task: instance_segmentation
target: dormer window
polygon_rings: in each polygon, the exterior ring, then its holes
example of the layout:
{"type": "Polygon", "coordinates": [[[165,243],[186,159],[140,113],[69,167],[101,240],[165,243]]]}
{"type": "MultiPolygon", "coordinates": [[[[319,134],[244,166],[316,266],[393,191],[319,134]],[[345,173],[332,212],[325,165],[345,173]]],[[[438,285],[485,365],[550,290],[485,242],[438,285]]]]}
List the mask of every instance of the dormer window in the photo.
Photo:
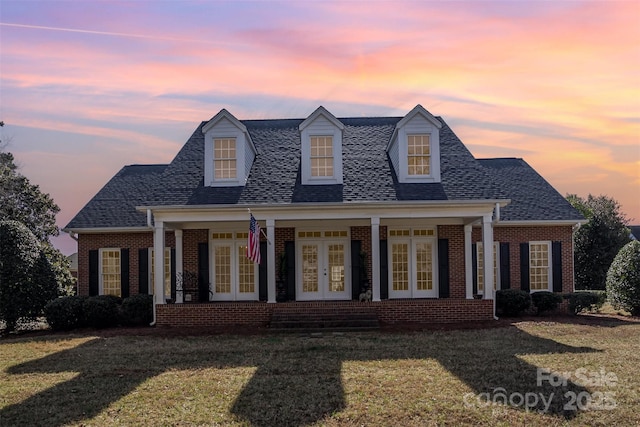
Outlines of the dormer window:
{"type": "Polygon", "coordinates": [[[342,137],[344,125],[323,107],[320,107],[299,125],[301,144],[301,181],[303,185],[330,185],[343,183],[342,168],[342,137]]]}
{"type": "Polygon", "coordinates": [[[439,130],[442,124],[426,110],[422,106],[418,105],[401,120],[397,124],[388,145],[387,150],[399,183],[439,183],[441,179],[440,172],[440,143],[439,130]]]}
{"type": "Polygon", "coordinates": [[[257,152],[246,127],[227,111],[223,109],[207,123],[203,126],[202,131],[204,135],[204,186],[244,186],[247,180],[257,152]]]}
{"type": "Polygon", "coordinates": [[[214,138],[214,175],[216,180],[232,179],[236,179],[237,173],[237,169],[236,164],[237,160],[236,153],[236,138],[214,138]]]}
{"type": "Polygon", "coordinates": [[[430,175],[430,138],[428,134],[414,134],[410,135],[407,135],[407,147],[408,155],[407,153],[408,175],[413,176],[430,175]]]}
{"type": "Polygon", "coordinates": [[[334,173],[333,140],[333,136],[311,136],[311,177],[333,177],[334,173]]]}

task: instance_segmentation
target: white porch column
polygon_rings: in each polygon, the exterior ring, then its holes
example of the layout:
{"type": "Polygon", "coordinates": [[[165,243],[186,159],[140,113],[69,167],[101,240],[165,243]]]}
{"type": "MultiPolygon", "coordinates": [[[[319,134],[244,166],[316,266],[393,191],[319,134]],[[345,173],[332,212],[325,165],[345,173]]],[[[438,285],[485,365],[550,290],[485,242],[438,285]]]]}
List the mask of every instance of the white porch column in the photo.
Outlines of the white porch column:
{"type": "MultiPolygon", "coordinates": [[[[380,302],[380,270],[379,266],[380,258],[380,234],[379,230],[380,222],[380,217],[371,217],[371,254],[370,258],[372,267],[372,301],[376,302],[380,302]]],[[[352,284],[353,287],[355,284],[352,284]]]]}
{"type": "Polygon", "coordinates": [[[154,299],[156,304],[165,304],[166,302],[164,291],[164,256],[165,236],[164,225],[162,221],[156,221],[154,229],[154,275],[154,299]]]}
{"type": "Polygon", "coordinates": [[[494,263],[493,248],[493,232],[492,215],[484,215],[482,223],[483,261],[484,270],[483,274],[484,282],[484,299],[494,299],[494,282],[493,267],[494,263]]]}
{"type": "Polygon", "coordinates": [[[183,230],[176,229],[174,232],[175,234],[176,251],[175,252],[175,266],[176,270],[175,272],[177,284],[178,289],[176,289],[176,303],[184,303],[183,261],[183,230]]]}
{"type": "Polygon", "coordinates": [[[473,299],[473,277],[472,254],[472,224],[468,224],[464,226],[464,245],[465,267],[465,274],[466,296],[467,299],[473,299]]]}
{"type": "Polygon", "coordinates": [[[276,303],[276,273],[275,268],[276,264],[275,255],[275,220],[271,219],[267,219],[266,222],[268,244],[267,247],[267,289],[268,303],[276,303]]]}

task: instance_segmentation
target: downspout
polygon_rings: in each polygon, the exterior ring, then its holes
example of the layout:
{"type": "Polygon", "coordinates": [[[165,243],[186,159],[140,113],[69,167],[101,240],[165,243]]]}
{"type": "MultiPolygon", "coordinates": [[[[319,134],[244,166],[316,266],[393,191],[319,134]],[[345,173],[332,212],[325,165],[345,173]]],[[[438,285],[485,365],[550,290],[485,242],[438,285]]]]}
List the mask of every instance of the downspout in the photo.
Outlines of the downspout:
{"type": "MultiPolygon", "coordinates": [[[[495,207],[495,212],[493,221],[493,225],[496,225],[500,220],[500,204],[496,202],[495,207]]],[[[496,294],[494,291],[494,295],[492,299],[493,311],[493,316],[494,320],[499,320],[498,316],[496,316],[496,294]]],[[[497,288],[497,283],[493,285],[497,288]]]]}
{"type": "MultiPolygon", "coordinates": [[[[147,209],[147,227],[148,227],[152,230],[152,234],[153,232],[152,218],[152,214],[151,209],[147,209]]],[[[155,299],[154,297],[153,306],[153,321],[148,325],[152,327],[156,325],[156,306],[155,299]]]]}

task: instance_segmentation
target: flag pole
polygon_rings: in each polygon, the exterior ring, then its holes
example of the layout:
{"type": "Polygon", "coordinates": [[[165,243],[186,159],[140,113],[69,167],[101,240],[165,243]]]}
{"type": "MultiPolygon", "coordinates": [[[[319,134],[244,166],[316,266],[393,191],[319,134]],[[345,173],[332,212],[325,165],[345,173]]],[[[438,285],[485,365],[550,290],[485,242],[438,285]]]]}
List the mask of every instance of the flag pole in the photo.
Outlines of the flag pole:
{"type": "MultiPolygon", "coordinates": [[[[268,238],[263,228],[261,227],[260,226],[260,231],[261,233],[264,237],[268,244],[270,245],[272,244],[270,240],[268,238]]],[[[251,210],[252,209],[248,208],[248,212],[251,216],[251,210]]]]}

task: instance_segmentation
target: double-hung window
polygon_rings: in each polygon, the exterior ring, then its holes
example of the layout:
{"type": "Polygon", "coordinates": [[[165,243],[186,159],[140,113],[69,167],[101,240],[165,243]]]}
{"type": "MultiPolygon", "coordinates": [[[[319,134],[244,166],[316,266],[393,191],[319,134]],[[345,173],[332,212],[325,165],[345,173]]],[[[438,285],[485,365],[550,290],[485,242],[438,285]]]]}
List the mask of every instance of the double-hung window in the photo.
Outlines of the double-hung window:
{"type": "Polygon", "coordinates": [[[552,272],[551,265],[551,242],[545,241],[529,242],[529,273],[530,289],[532,292],[537,291],[547,291],[551,290],[552,279],[551,276],[552,272]]]}
{"type": "Polygon", "coordinates": [[[310,136],[311,150],[311,177],[333,177],[334,173],[333,136],[310,136]]]}
{"type": "Polygon", "coordinates": [[[236,179],[237,175],[237,161],[236,138],[214,138],[214,175],[216,180],[236,179]]]}
{"type": "Polygon", "coordinates": [[[431,159],[430,140],[430,136],[427,134],[409,134],[407,137],[407,159],[408,165],[407,172],[409,176],[430,175],[430,163],[431,159]]]}
{"type": "Polygon", "coordinates": [[[114,249],[107,248],[103,249],[100,249],[100,265],[99,269],[100,273],[100,295],[110,295],[121,296],[121,256],[120,249],[114,249]]]}

